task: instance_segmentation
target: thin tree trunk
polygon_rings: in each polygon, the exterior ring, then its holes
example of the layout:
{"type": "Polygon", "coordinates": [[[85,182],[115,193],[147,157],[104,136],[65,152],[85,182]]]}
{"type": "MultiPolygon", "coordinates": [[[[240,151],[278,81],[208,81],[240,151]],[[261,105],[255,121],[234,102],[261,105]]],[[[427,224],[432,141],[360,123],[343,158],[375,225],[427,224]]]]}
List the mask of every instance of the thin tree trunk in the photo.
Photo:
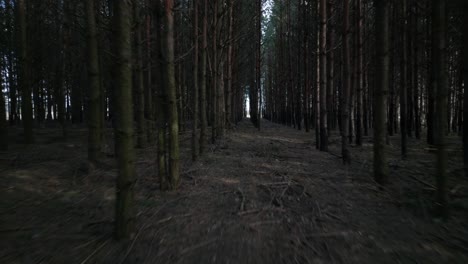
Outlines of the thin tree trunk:
{"type": "MultiPolygon", "coordinates": [[[[3,81],[3,74],[0,74],[0,151],[6,151],[8,148],[8,140],[9,142],[8,135],[8,126],[6,118],[6,113],[5,98],[3,92],[3,85],[2,87],[3,81]]],[[[2,66],[3,57],[1,61],[0,59],[0,68],[1,70],[2,66]]]]}
{"type": "Polygon", "coordinates": [[[169,134],[169,181],[171,189],[176,190],[179,184],[179,172],[180,168],[179,161],[179,133],[176,90],[174,62],[174,19],[173,14],[174,0],[165,0],[165,12],[166,26],[165,47],[166,51],[165,55],[166,71],[166,82],[168,110],[169,134]]]}
{"type": "Polygon", "coordinates": [[[208,12],[208,0],[204,0],[203,31],[203,41],[201,55],[201,69],[202,71],[200,87],[200,137],[199,141],[200,149],[200,155],[204,152],[206,142],[205,137],[206,139],[207,119],[207,97],[206,99],[207,83],[206,81],[207,77],[207,45],[208,47],[207,38],[207,32],[208,18],[207,20],[208,12]]]}
{"type": "Polygon", "coordinates": [[[436,129],[437,133],[436,143],[437,147],[437,174],[436,178],[437,186],[437,202],[436,207],[439,215],[445,218],[448,214],[447,179],[447,163],[446,138],[448,83],[447,53],[446,50],[447,46],[446,42],[447,36],[446,0],[433,0],[433,20],[435,32],[433,32],[434,36],[433,40],[436,41],[435,46],[437,49],[437,54],[435,63],[436,67],[437,96],[436,103],[436,120],[437,125],[436,129]]]}
{"type": "Polygon", "coordinates": [[[214,0],[213,26],[212,46],[213,58],[212,57],[211,74],[212,78],[211,79],[211,97],[212,101],[211,106],[211,126],[212,131],[211,136],[211,143],[215,143],[216,139],[217,125],[217,68],[218,61],[217,58],[217,43],[218,11],[218,0],[214,0]]]}
{"type": "Polygon", "coordinates": [[[327,36],[327,8],[326,6],[327,0],[321,0],[319,8],[320,8],[320,59],[320,118],[320,151],[328,151],[328,140],[327,117],[327,50],[327,42],[326,44],[327,36]]]}
{"type": "Polygon", "coordinates": [[[95,15],[95,5],[94,0],[87,0],[86,3],[87,25],[88,30],[87,41],[87,48],[88,54],[87,59],[89,99],[88,106],[88,160],[91,162],[95,162],[99,159],[99,155],[101,151],[101,146],[102,144],[100,120],[102,114],[100,100],[101,96],[99,64],[98,59],[98,50],[97,33],[95,15]]]}
{"type": "Polygon", "coordinates": [[[19,59],[18,64],[19,68],[18,75],[18,82],[20,89],[22,93],[22,100],[21,104],[22,108],[22,112],[21,114],[23,123],[24,133],[24,139],[26,144],[30,144],[34,142],[33,129],[33,116],[31,92],[31,88],[29,72],[30,63],[29,58],[27,40],[27,26],[26,11],[25,0],[17,0],[17,24],[19,29],[18,34],[18,45],[19,59]]]}
{"type": "Polygon", "coordinates": [[[143,61],[143,39],[142,35],[143,33],[142,20],[140,17],[139,5],[138,1],[134,1],[133,4],[135,24],[136,25],[135,32],[134,42],[135,44],[134,48],[136,51],[136,58],[134,58],[135,86],[134,88],[136,97],[135,104],[136,113],[137,141],[136,147],[141,148],[146,147],[147,141],[145,118],[145,93],[144,84],[143,61]]]}
{"type": "Polygon", "coordinates": [[[258,98],[258,102],[256,106],[257,107],[256,111],[257,115],[257,127],[259,131],[261,128],[262,104],[262,95],[261,74],[262,76],[261,70],[262,56],[261,52],[262,38],[261,21],[262,23],[262,0],[257,0],[257,48],[256,55],[257,53],[256,70],[256,97],[258,98]]]}
{"type": "MultiPolygon", "coordinates": [[[[468,52],[466,48],[462,51],[463,55],[463,74],[464,84],[463,118],[463,142],[464,156],[465,176],[468,177],[468,52]]],[[[468,47],[468,16],[464,15],[463,32],[463,47],[468,47]]],[[[464,2],[464,10],[463,14],[467,14],[468,14],[468,2],[464,2]]]]}
{"type": "MultiPolygon", "coordinates": [[[[432,26],[430,18],[427,21],[427,26],[426,30],[428,39],[430,36],[433,40],[428,44],[426,48],[430,54],[427,63],[427,92],[427,115],[426,119],[427,127],[427,143],[431,145],[435,145],[435,126],[434,122],[435,108],[435,95],[436,91],[435,74],[435,62],[436,50],[434,47],[434,35],[430,33],[434,30],[434,23],[432,20],[432,26]]],[[[427,1],[427,5],[426,8],[430,9],[432,1],[427,1]]]]}
{"type": "Polygon", "coordinates": [[[131,56],[132,52],[131,45],[132,10],[129,1],[116,1],[114,18],[115,40],[116,49],[114,54],[116,54],[116,78],[114,94],[116,117],[114,125],[115,137],[115,152],[117,159],[117,166],[118,170],[116,200],[116,214],[115,218],[116,226],[116,235],[118,239],[130,238],[134,232],[135,216],[133,202],[135,179],[135,155],[133,137],[133,118],[132,95],[132,67],[131,56]]]}
{"type": "MultiPolygon", "coordinates": [[[[17,95],[17,89],[15,81],[13,62],[15,42],[15,27],[13,26],[14,22],[13,18],[9,15],[5,26],[8,31],[8,36],[10,39],[7,43],[9,51],[5,57],[7,61],[5,64],[8,69],[8,80],[5,79],[5,81],[8,81],[10,103],[9,114],[9,121],[10,125],[14,125],[18,123],[17,100],[18,100],[17,95]]],[[[11,0],[5,0],[5,10],[8,12],[14,13],[14,9],[11,0]]]]}
{"type": "Polygon", "coordinates": [[[388,167],[386,159],[385,147],[386,125],[386,102],[388,94],[389,78],[389,4],[387,1],[375,0],[374,1],[376,12],[376,39],[377,57],[376,80],[374,106],[374,177],[375,181],[380,184],[385,184],[388,179],[388,167]]]}
{"type": "Polygon", "coordinates": [[[407,29],[406,24],[406,0],[403,0],[402,3],[401,15],[403,19],[402,24],[402,30],[401,51],[402,55],[401,62],[401,70],[400,68],[401,76],[400,99],[400,122],[401,136],[401,151],[402,159],[406,159],[407,153],[407,123],[408,125],[407,116],[407,79],[408,79],[406,67],[407,67],[407,42],[406,33],[407,29]]]}
{"type": "Polygon", "coordinates": [[[349,109],[349,99],[351,83],[350,74],[350,58],[349,35],[350,31],[349,22],[349,0],[343,0],[343,8],[344,12],[343,19],[343,57],[344,61],[343,66],[343,72],[344,78],[342,87],[343,89],[341,95],[341,125],[342,147],[342,154],[344,164],[350,164],[351,160],[349,149],[348,137],[349,109]]]}
{"type": "Polygon", "coordinates": [[[151,22],[152,18],[152,14],[146,14],[146,31],[145,29],[146,36],[146,67],[147,65],[146,74],[146,85],[144,91],[144,117],[146,120],[145,124],[146,130],[146,138],[149,144],[154,143],[154,130],[155,126],[154,119],[154,111],[153,100],[154,94],[152,76],[152,58],[153,60],[152,51],[151,22]]]}
{"type": "Polygon", "coordinates": [[[327,83],[327,127],[327,134],[330,135],[332,129],[334,129],[333,124],[336,124],[334,116],[334,109],[335,105],[333,104],[334,88],[334,53],[335,55],[334,47],[335,43],[334,42],[334,27],[332,17],[334,12],[333,5],[333,1],[329,0],[327,4],[328,14],[330,21],[328,26],[327,39],[328,51],[327,55],[328,59],[327,64],[327,74],[328,78],[327,83]]]}
{"type": "Polygon", "coordinates": [[[198,130],[199,104],[198,106],[199,100],[198,95],[199,91],[198,78],[198,61],[199,57],[198,52],[199,52],[198,37],[198,0],[193,0],[193,5],[194,11],[193,15],[194,23],[193,27],[194,49],[194,56],[193,61],[194,59],[193,70],[193,94],[192,98],[193,102],[193,116],[192,139],[192,160],[195,161],[197,160],[199,153],[199,143],[198,130]]]}
{"type": "Polygon", "coordinates": [[[362,34],[363,26],[362,19],[363,21],[362,12],[362,0],[357,0],[357,15],[356,13],[357,19],[356,33],[357,43],[357,55],[356,62],[357,66],[356,79],[356,102],[357,100],[356,108],[357,106],[356,113],[356,123],[355,127],[356,131],[356,144],[361,147],[362,143],[362,129],[363,93],[363,39],[362,34]]]}
{"type": "Polygon", "coordinates": [[[226,99],[226,118],[227,128],[231,128],[233,123],[232,108],[232,78],[233,72],[232,68],[233,60],[233,27],[234,29],[233,22],[234,22],[233,18],[233,14],[234,0],[229,0],[229,29],[227,59],[227,76],[226,99]]]}

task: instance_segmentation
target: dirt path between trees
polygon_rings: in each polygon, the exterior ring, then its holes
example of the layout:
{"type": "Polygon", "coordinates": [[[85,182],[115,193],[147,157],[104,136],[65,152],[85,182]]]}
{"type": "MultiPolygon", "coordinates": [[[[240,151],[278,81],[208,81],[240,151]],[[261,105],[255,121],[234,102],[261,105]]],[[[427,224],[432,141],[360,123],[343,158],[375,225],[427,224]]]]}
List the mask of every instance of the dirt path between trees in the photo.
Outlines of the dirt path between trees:
{"type": "Polygon", "coordinates": [[[315,150],[314,135],[264,121],[260,133],[246,119],[223,140],[207,148],[207,153],[196,163],[189,162],[189,132],[182,138],[183,162],[182,185],[176,193],[160,193],[155,172],[155,148],[150,148],[139,151],[137,163],[138,175],[136,195],[137,231],[133,240],[126,242],[115,242],[112,238],[115,170],[111,151],[102,166],[91,172],[85,171],[86,146],[82,146],[84,131],[79,131],[66,142],[55,142],[48,131],[43,132],[49,139],[27,149],[19,146],[1,157],[2,193],[0,204],[1,229],[0,263],[468,263],[467,180],[461,180],[459,150],[454,148],[450,163],[450,184],[453,217],[445,223],[431,217],[431,205],[433,193],[431,179],[432,154],[413,142],[413,153],[406,162],[399,161],[397,143],[390,145],[391,185],[380,191],[371,178],[372,146],[367,140],[362,148],[352,147],[354,163],[349,167],[342,165],[339,155],[339,139],[336,134],[331,137],[331,154],[315,150]]]}

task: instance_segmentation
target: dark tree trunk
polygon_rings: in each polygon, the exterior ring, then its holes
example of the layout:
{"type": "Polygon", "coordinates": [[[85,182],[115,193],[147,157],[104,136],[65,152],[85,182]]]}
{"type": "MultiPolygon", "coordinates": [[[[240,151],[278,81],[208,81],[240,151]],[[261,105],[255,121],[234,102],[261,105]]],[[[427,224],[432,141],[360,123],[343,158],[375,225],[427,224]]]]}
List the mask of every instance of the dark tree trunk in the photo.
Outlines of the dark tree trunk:
{"type": "Polygon", "coordinates": [[[23,123],[24,133],[24,140],[26,144],[30,144],[34,142],[33,129],[33,114],[31,92],[31,85],[29,72],[30,64],[30,59],[28,54],[27,35],[28,29],[25,0],[17,0],[16,4],[17,6],[17,20],[18,30],[18,50],[19,54],[18,69],[18,82],[22,97],[22,103],[21,101],[22,111],[21,115],[23,123]]]}
{"type": "Polygon", "coordinates": [[[169,178],[170,188],[174,190],[178,188],[180,178],[179,172],[180,168],[179,161],[179,132],[176,89],[174,59],[174,18],[173,14],[174,0],[165,0],[165,10],[166,34],[164,38],[165,42],[165,63],[166,69],[165,71],[166,75],[165,82],[166,80],[168,121],[169,127],[169,178]]]}
{"type": "Polygon", "coordinates": [[[200,137],[199,141],[200,149],[200,155],[204,152],[206,142],[205,137],[206,139],[207,119],[207,98],[206,94],[207,90],[207,44],[208,46],[207,39],[207,30],[208,24],[207,20],[208,12],[208,0],[204,0],[203,29],[203,41],[201,53],[201,71],[202,69],[200,88],[200,137]]]}
{"type": "Polygon", "coordinates": [[[320,63],[320,77],[319,75],[320,83],[320,151],[328,151],[328,146],[327,113],[327,54],[326,49],[327,47],[326,42],[327,38],[326,34],[327,30],[327,9],[326,4],[327,0],[320,0],[320,6],[319,4],[320,12],[320,63]]]}
{"type": "Polygon", "coordinates": [[[388,167],[386,159],[385,147],[386,115],[386,102],[388,94],[389,78],[389,3],[386,1],[374,0],[376,12],[376,37],[377,59],[375,90],[374,107],[375,114],[374,115],[374,178],[376,182],[383,185],[388,181],[388,167]]]}
{"type": "Polygon", "coordinates": [[[134,231],[135,219],[135,215],[133,203],[134,198],[135,174],[135,156],[133,136],[132,82],[131,41],[132,10],[129,1],[116,1],[115,6],[114,22],[115,36],[114,40],[116,48],[115,52],[116,56],[116,63],[115,67],[116,79],[114,91],[114,97],[116,116],[114,125],[115,139],[115,152],[117,159],[117,166],[118,170],[116,200],[116,214],[115,218],[116,226],[115,232],[118,239],[131,238],[134,231]]]}
{"type": "Polygon", "coordinates": [[[101,151],[102,139],[101,134],[102,134],[100,121],[102,113],[100,99],[101,101],[101,94],[99,65],[98,56],[98,47],[97,32],[95,16],[95,4],[94,0],[87,0],[86,3],[87,25],[88,34],[87,35],[87,52],[88,86],[88,117],[87,121],[88,125],[88,160],[91,162],[95,162],[99,159],[99,155],[101,151]]]}
{"type": "Polygon", "coordinates": [[[134,81],[135,86],[134,89],[134,93],[136,97],[135,103],[136,117],[136,130],[137,134],[136,139],[136,145],[138,148],[142,148],[146,146],[147,142],[146,126],[145,115],[145,94],[144,83],[143,60],[143,22],[142,17],[144,17],[140,15],[140,7],[138,1],[134,1],[133,4],[135,30],[134,35],[134,50],[136,51],[135,58],[133,58],[134,66],[134,74],[135,72],[134,81]]]}
{"type": "MultiPolygon", "coordinates": [[[[463,142],[464,156],[465,176],[468,176],[468,52],[466,48],[462,50],[463,56],[463,74],[464,84],[463,119],[463,142]]],[[[464,15],[463,32],[463,47],[467,47],[468,47],[468,16],[464,15]]],[[[468,14],[468,2],[464,2],[464,10],[463,14],[467,14],[468,14]]]]}
{"type": "Polygon", "coordinates": [[[349,0],[343,0],[343,13],[344,11],[343,20],[343,60],[344,58],[343,67],[343,81],[341,97],[341,124],[342,146],[342,154],[343,160],[345,164],[349,164],[351,160],[349,149],[348,137],[349,125],[348,127],[350,113],[349,112],[349,98],[351,85],[350,72],[350,48],[349,44],[350,40],[349,34],[350,29],[349,18],[349,0]]]}
{"type": "Polygon", "coordinates": [[[193,70],[193,93],[192,97],[193,111],[193,116],[192,139],[192,160],[195,161],[197,160],[199,153],[199,149],[198,126],[198,116],[199,104],[198,106],[199,101],[198,94],[199,90],[198,79],[198,54],[199,50],[198,39],[198,0],[193,0],[193,6],[194,10],[193,17],[194,21],[193,30],[194,45],[193,70]]]}
{"type": "Polygon", "coordinates": [[[446,16],[447,9],[445,0],[433,0],[433,10],[434,36],[436,51],[436,59],[434,62],[436,66],[436,73],[435,78],[437,85],[436,114],[437,128],[436,126],[437,136],[436,140],[437,150],[437,174],[436,178],[437,186],[437,201],[436,206],[438,214],[443,217],[448,217],[448,211],[447,182],[447,163],[446,138],[448,83],[447,53],[446,51],[447,45],[446,41],[447,37],[447,31],[446,16]]]}
{"type": "Polygon", "coordinates": [[[361,147],[362,143],[362,127],[363,89],[363,39],[362,35],[363,27],[362,19],[363,21],[362,12],[362,0],[357,0],[357,15],[356,36],[357,44],[356,42],[357,48],[357,53],[356,64],[357,68],[356,77],[356,110],[356,120],[355,124],[356,134],[356,144],[361,147]]]}
{"type": "MultiPolygon", "coordinates": [[[[6,151],[8,148],[8,140],[9,142],[8,135],[8,126],[6,118],[6,113],[5,98],[3,92],[3,85],[2,87],[3,81],[3,74],[0,74],[0,151],[6,151]]],[[[1,61],[0,59],[0,69],[2,69],[2,65],[3,57],[1,61]]]]}
{"type": "Polygon", "coordinates": [[[407,30],[406,21],[406,1],[408,0],[403,0],[401,4],[402,5],[401,10],[402,23],[401,46],[401,67],[400,71],[401,75],[400,96],[400,113],[401,145],[401,149],[402,159],[406,159],[407,153],[407,123],[408,125],[407,116],[407,78],[408,80],[406,67],[407,67],[407,41],[406,34],[407,30]]]}

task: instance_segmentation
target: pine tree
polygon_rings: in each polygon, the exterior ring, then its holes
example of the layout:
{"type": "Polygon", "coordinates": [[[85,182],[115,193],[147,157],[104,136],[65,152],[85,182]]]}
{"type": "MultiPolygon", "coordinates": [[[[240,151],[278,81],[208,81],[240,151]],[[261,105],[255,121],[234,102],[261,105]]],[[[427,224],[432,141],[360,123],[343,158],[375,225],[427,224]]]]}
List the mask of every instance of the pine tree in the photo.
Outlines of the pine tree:
{"type": "Polygon", "coordinates": [[[351,85],[350,72],[350,42],[349,7],[349,0],[343,0],[343,10],[344,14],[343,19],[343,76],[343,82],[341,96],[341,125],[342,147],[342,155],[344,164],[349,164],[351,160],[348,144],[349,120],[350,115],[349,110],[349,98],[351,85]]]}
{"type": "Polygon", "coordinates": [[[436,73],[435,78],[437,90],[436,95],[436,134],[437,156],[437,173],[436,177],[437,195],[436,208],[439,215],[443,217],[448,217],[447,177],[447,153],[446,146],[447,112],[448,86],[448,78],[447,55],[446,49],[447,47],[447,28],[446,19],[447,5],[445,0],[433,0],[434,15],[433,20],[435,32],[433,32],[434,36],[433,41],[435,41],[434,46],[436,49],[436,59],[434,62],[436,66],[436,73]]]}
{"type": "MultiPolygon", "coordinates": [[[[465,176],[468,177],[468,52],[466,48],[462,50],[463,58],[463,75],[464,83],[463,116],[463,142],[464,156],[465,176]]],[[[465,14],[468,14],[468,2],[464,1],[463,11],[464,16],[463,31],[463,47],[468,47],[468,16],[465,14]]]]}
{"type": "Polygon", "coordinates": [[[326,44],[327,36],[327,8],[326,6],[327,0],[321,0],[319,5],[320,19],[320,63],[320,74],[319,78],[320,82],[320,142],[320,151],[328,151],[328,140],[327,117],[327,50],[327,42],[326,44]]]}
{"type": "MultiPolygon", "coordinates": [[[[6,111],[5,98],[3,92],[3,88],[2,84],[3,84],[2,74],[0,74],[0,151],[6,151],[8,148],[8,126],[6,118],[6,111]]],[[[3,61],[3,57],[1,62],[0,63],[0,70],[2,65],[1,63],[3,61]]]]}
{"type": "Polygon", "coordinates": [[[177,102],[175,77],[174,56],[174,18],[173,14],[174,0],[165,0],[165,14],[166,30],[164,38],[165,44],[165,66],[167,98],[169,133],[169,177],[170,189],[176,190],[179,184],[179,165],[179,128],[178,121],[177,102]]]}
{"type": "Polygon", "coordinates": [[[193,104],[193,116],[192,139],[192,159],[193,161],[197,160],[200,151],[199,148],[198,125],[199,109],[199,97],[198,68],[199,52],[198,29],[199,31],[198,24],[198,0],[193,0],[193,6],[194,10],[193,17],[194,24],[193,25],[194,50],[193,67],[193,92],[192,96],[193,104]]]}
{"type": "Polygon", "coordinates": [[[389,79],[389,3],[386,1],[374,0],[374,2],[376,13],[376,40],[377,58],[376,81],[374,105],[375,116],[374,117],[374,178],[377,183],[384,184],[387,182],[388,174],[388,166],[386,160],[385,146],[386,126],[386,102],[388,94],[389,79]]]}
{"type": "Polygon", "coordinates": [[[208,11],[208,0],[204,0],[203,6],[204,6],[202,37],[201,63],[201,72],[200,95],[200,137],[199,141],[200,149],[200,153],[204,153],[206,141],[207,119],[207,94],[206,96],[207,90],[207,49],[208,43],[207,43],[208,11]]]}
{"type": "Polygon", "coordinates": [[[27,18],[25,0],[17,0],[17,24],[19,29],[18,36],[19,61],[18,62],[18,82],[22,97],[22,115],[21,113],[24,130],[24,139],[26,144],[30,144],[34,142],[33,129],[33,114],[31,92],[30,76],[29,75],[30,62],[27,42],[28,26],[26,16],[27,18]]]}
{"type": "Polygon", "coordinates": [[[114,26],[115,30],[115,45],[116,63],[115,67],[116,79],[114,92],[115,112],[115,121],[114,125],[115,139],[115,152],[117,159],[118,174],[117,181],[116,210],[116,235],[118,239],[128,238],[131,237],[134,229],[135,216],[133,206],[135,178],[135,156],[133,134],[133,118],[132,93],[132,57],[131,39],[132,9],[129,1],[120,0],[115,2],[114,26]]]}
{"type": "Polygon", "coordinates": [[[95,13],[95,0],[86,0],[87,28],[87,57],[88,83],[88,121],[87,119],[88,127],[88,160],[91,162],[95,162],[99,159],[99,155],[101,151],[102,140],[101,133],[102,135],[100,120],[102,114],[100,101],[101,97],[100,77],[99,66],[98,44],[95,13]]]}

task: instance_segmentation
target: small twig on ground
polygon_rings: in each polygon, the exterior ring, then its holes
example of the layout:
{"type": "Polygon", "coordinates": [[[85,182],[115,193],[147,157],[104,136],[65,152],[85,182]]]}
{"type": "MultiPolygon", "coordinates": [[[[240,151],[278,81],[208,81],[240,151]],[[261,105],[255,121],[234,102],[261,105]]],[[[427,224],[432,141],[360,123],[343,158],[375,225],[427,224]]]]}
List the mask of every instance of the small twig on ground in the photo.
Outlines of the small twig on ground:
{"type": "Polygon", "coordinates": [[[217,241],[218,239],[216,238],[214,239],[213,239],[206,241],[200,243],[191,247],[186,248],[182,250],[180,254],[183,255],[188,253],[192,251],[208,245],[213,243],[217,241]]]}
{"type": "Polygon", "coordinates": [[[322,219],[322,214],[319,203],[316,201],[317,208],[318,208],[319,215],[322,219]]]}
{"type": "Polygon", "coordinates": [[[408,176],[417,181],[427,186],[428,187],[433,188],[431,189],[436,190],[436,187],[435,186],[420,179],[410,174],[408,176]]]}
{"type": "Polygon", "coordinates": [[[111,240],[109,239],[108,239],[104,242],[91,253],[86,259],[81,262],[81,264],[84,264],[91,258],[100,250],[111,240]]]}
{"type": "Polygon", "coordinates": [[[239,211],[242,211],[240,212],[244,211],[245,208],[244,207],[245,198],[243,193],[241,189],[239,187],[237,190],[241,197],[241,203],[239,209],[239,211]]]}

